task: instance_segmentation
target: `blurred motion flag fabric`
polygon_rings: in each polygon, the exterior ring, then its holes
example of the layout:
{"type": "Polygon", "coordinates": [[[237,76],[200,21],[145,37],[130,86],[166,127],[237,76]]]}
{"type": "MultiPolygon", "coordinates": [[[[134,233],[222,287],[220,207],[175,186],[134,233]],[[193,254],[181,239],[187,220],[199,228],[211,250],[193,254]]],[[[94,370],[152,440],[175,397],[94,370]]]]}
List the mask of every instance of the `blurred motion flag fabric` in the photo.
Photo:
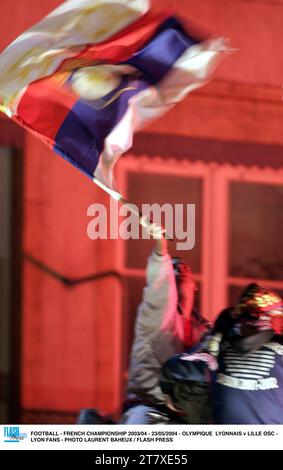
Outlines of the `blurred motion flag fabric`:
{"type": "Polygon", "coordinates": [[[180,21],[171,10],[158,7],[154,0],[69,0],[19,37],[0,54],[0,109],[13,120],[30,131],[91,178],[97,179],[110,186],[113,182],[113,168],[117,158],[131,147],[134,132],[150,120],[162,114],[192,91],[205,83],[210,77],[217,64],[228,50],[223,37],[201,41],[191,33],[186,22],[180,21]]]}

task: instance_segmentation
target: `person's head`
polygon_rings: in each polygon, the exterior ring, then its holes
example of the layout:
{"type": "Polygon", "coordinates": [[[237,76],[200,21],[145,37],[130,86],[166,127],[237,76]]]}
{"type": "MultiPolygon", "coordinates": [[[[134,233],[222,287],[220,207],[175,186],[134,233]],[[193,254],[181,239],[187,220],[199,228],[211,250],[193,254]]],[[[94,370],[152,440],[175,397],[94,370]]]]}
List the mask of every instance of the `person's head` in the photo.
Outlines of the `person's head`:
{"type": "MultiPolygon", "coordinates": [[[[215,347],[213,340],[219,333],[228,340],[233,347],[242,353],[248,353],[257,350],[271,339],[275,334],[283,334],[283,300],[277,293],[270,289],[254,283],[247,286],[242,293],[237,304],[231,309],[226,310],[220,314],[215,323],[215,334],[212,338],[211,345],[215,347]]],[[[208,348],[212,353],[212,347],[208,348]]]]}
{"type": "Polygon", "coordinates": [[[254,332],[252,331],[258,332],[271,330],[275,333],[281,334],[283,323],[275,320],[283,319],[283,300],[276,292],[268,288],[252,283],[247,286],[242,293],[238,302],[233,311],[233,318],[240,328],[242,336],[248,336],[254,332]]]}
{"type": "Polygon", "coordinates": [[[195,291],[197,290],[195,281],[194,281],[191,269],[188,263],[184,260],[175,256],[172,260],[177,288],[178,294],[178,306],[177,304],[178,311],[181,315],[185,310],[191,313],[192,307],[193,309],[195,291]]]}
{"type": "Polygon", "coordinates": [[[211,388],[211,370],[215,370],[217,366],[215,361],[209,354],[203,353],[198,354],[176,355],[169,359],[162,367],[160,377],[160,386],[167,399],[167,405],[172,409],[181,413],[186,423],[191,424],[206,424],[211,421],[212,413],[211,388]]]}

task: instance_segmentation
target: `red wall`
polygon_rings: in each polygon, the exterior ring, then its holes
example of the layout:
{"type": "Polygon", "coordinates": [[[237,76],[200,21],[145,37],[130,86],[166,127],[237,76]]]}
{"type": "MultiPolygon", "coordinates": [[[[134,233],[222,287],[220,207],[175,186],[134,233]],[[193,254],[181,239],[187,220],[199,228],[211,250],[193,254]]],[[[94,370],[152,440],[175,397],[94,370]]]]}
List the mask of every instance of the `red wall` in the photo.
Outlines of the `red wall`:
{"type": "MultiPolygon", "coordinates": [[[[120,361],[120,285],[116,279],[107,280],[67,287],[59,281],[43,273],[27,260],[24,264],[23,349],[22,365],[23,369],[22,404],[24,408],[75,410],[81,407],[96,406],[112,410],[118,408],[121,399],[119,383],[121,379],[120,361]]],[[[106,241],[95,242],[88,239],[86,230],[88,222],[87,207],[95,201],[107,203],[104,196],[92,183],[63,160],[56,156],[38,141],[28,134],[26,141],[24,245],[25,252],[64,276],[72,279],[111,269],[114,256],[113,246],[106,241]]]]}
{"type": "Polygon", "coordinates": [[[283,57],[280,53],[280,44],[282,44],[283,34],[282,30],[283,4],[280,0],[186,0],[177,0],[180,11],[184,11],[192,20],[197,22],[203,27],[214,33],[220,34],[231,39],[231,45],[238,49],[221,67],[221,71],[218,76],[224,79],[254,84],[282,86],[283,57]]]}

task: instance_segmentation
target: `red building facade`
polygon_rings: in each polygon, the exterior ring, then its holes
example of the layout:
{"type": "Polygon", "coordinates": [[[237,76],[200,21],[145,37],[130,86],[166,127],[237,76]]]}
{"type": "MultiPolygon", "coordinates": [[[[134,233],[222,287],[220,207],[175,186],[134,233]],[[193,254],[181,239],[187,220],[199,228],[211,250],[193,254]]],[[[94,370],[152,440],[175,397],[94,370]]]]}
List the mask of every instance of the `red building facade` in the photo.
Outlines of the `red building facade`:
{"type": "MultiPolygon", "coordinates": [[[[19,412],[23,422],[70,422],[79,408],[94,407],[117,414],[122,400],[136,307],[142,292],[146,259],[152,248],[152,241],[90,240],[87,235],[88,207],[95,202],[110,204],[107,196],[67,163],[51,152],[40,142],[2,117],[0,123],[0,144],[3,156],[1,170],[11,183],[5,192],[6,235],[12,242],[1,253],[2,320],[6,341],[0,365],[2,415],[7,417],[7,403],[12,413],[19,412]]],[[[196,244],[194,249],[183,254],[191,263],[199,286],[198,305],[205,317],[212,319],[219,310],[235,300],[242,287],[252,280],[257,280],[283,292],[282,220],[283,186],[283,119],[282,96],[283,58],[277,51],[282,39],[283,0],[179,0],[180,10],[203,27],[230,38],[233,46],[239,50],[226,59],[212,82],[191,95],[168,114],[137,135],[131,154],[122,158],[117,169],[118,182],[124,195],[137,204],[151,202],[196,203],[196,244]]],[[[0,48],[2,49],[20,33],[58,5],[60,1],[12,0],[0,6],[3,27],[0,48]]],[[[174,254],[176,245],[172,242],[169,250],[174,254]]]]}

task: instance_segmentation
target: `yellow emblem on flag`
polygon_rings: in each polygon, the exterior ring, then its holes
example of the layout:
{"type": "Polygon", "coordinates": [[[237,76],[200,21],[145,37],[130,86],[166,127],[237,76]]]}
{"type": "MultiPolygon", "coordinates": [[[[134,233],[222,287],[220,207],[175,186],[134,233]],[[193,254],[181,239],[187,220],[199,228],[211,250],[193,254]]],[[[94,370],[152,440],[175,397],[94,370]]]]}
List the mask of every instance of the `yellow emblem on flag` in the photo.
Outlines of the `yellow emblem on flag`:
{"type": "Polygon", "coordinates": [[[72,89],[77,95],[83,99],[88,100],[96,100],[100,99],[116,89],[119,85],[121,81],[121,77],[117,74],[113,73],[113,66],[111,70],[111,68],[101,65],[90,67],[81,68],[77,70],[74,74],[72,78],[72,89]]]}
{"type": "Polygon", "coordinates": [[[84,100],[91,101],[93,106],[97,109],[101,109],[106,107],[121,96],[125,92],[131,90],[136,90],[138,85],[138,81],[140,74],[137,70],[132,67],[128,66],[98,65],[78,69],[73,75],[71,79],[71,87],[74,93],[80,98],[84,100]],[[123,76],[127,78],[127,86],[120,87],[121,85],[123,76]],[[103,99],[113,91],[117,91],[112,96],[105,100],[103,99]],[[96,105],[92,102],[96,101],[96,105]]]}

